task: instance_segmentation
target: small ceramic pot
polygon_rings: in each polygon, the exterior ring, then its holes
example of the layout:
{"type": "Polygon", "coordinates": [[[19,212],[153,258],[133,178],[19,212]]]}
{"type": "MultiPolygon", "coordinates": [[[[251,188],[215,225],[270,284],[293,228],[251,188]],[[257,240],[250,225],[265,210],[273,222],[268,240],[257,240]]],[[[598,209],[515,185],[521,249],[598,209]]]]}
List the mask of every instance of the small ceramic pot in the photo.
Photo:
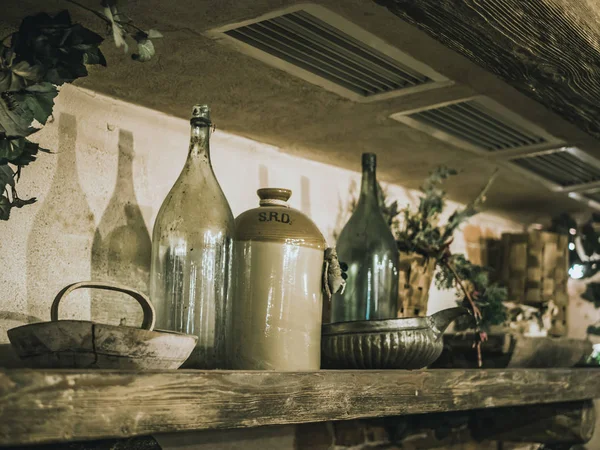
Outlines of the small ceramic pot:
{"type": "Polygon", "coordinates": [[[326,242],[316,225],[303,213],[288,206],[287,201],[291,195],[290,189],[259,189],[260,207],[242,213],[235,221],[232,291],[232,324],[231,367],[237,369],[248,369],[289,371],[318,370],[320,366],[321,320],[322,312],[322,275],[326,242]]]}

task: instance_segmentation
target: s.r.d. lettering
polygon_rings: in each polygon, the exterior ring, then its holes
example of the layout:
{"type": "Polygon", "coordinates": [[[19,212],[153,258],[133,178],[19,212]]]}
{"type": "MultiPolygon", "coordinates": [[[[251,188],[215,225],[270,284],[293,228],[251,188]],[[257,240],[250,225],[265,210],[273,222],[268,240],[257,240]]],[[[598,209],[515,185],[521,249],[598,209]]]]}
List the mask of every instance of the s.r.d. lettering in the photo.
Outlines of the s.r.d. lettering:
{"type": "Polygon", "coordinates": [[[282,213],[274,211],[269,212],[258,212],[258,220],[261,222],[277,222],[287,224],[291,224],[291,216],[287,213],[282,213]]]}

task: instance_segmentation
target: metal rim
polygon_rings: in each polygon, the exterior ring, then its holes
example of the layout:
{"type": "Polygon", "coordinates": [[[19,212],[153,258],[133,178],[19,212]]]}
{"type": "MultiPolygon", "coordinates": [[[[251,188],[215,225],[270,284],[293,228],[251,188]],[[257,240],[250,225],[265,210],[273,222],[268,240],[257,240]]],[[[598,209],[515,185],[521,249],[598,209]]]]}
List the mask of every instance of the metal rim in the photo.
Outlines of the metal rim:
{"type": "Polygon", "coordinates": [[[428,329],[432,327],[428,317],[419,317],[417,318],[403,318],[395,319],[373,320],[350,321],[325,324],[322,327],[322,335],[352,334],[359,333],[387,332],[391,332],[407,330],[422,329],[428,329]]]}

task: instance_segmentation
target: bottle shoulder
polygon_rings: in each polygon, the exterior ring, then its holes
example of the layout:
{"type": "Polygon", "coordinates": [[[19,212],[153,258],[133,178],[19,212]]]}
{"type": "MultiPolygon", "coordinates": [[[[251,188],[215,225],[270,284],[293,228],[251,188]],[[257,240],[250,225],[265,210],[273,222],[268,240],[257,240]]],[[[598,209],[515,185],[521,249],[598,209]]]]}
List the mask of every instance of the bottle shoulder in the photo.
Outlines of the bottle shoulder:
{"type": "Polygon", "coordinates": [[[368,206],[363,208],[357,208],[352,214],[344,226],[340,235],[340,236],[349,232],[369,235],[372,231],[377,230],[382,234],[391,237],[393,240],[393,234],[389,227],[389,226],[378,207],[369,208],[368,206]]]}
{"type": "Polygon", "coordinates": [[[326,249],[326,242],[321,232],[311,219],[300,211],[292,208],[273,206],[263,206],[243,212],[235,220],[235,241],[259,241],[282,242],[294,242],[301,246],[305,246],[322,250],[326,249]]]}
{"type": "Polygon", "coordinates": [[[180,176],[165,198],[159,210],[154,226],[154,234],[155,238],[167,231],[201,232],[207,229],[223,230],[228,236],[232,236],[234,231],[234,217],[229,204],[219,184],[215,177],[213,182],[193,183],[182,180],[180,176]]]}
{"type": "Polygon", "coordinates": [[[342,230],[338,239],[337,246],[338,250],[342,250],[346,247],[357,247],[366,248],[376,246],[388,247],[393,252],[398,252],[396,241],[394,236],[383,216],[378,210],[370,211],[365,211],[356,209],[342,230]]]}

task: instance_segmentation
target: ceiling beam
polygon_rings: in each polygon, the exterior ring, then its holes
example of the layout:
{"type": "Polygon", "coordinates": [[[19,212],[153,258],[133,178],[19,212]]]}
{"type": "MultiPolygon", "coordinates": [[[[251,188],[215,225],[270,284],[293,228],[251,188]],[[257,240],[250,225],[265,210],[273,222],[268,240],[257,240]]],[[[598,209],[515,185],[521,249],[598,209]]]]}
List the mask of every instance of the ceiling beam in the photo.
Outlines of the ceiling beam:
{"type": "Polygon", "coordinates": [[[520,91],[577,126],[595,138],[600,138],[600,27],[600,4],[592,0],[450,0],[427,1],[412,0],[374,0],[397,16],[421,29],[444,44],[505,81],[520,91]]]}

